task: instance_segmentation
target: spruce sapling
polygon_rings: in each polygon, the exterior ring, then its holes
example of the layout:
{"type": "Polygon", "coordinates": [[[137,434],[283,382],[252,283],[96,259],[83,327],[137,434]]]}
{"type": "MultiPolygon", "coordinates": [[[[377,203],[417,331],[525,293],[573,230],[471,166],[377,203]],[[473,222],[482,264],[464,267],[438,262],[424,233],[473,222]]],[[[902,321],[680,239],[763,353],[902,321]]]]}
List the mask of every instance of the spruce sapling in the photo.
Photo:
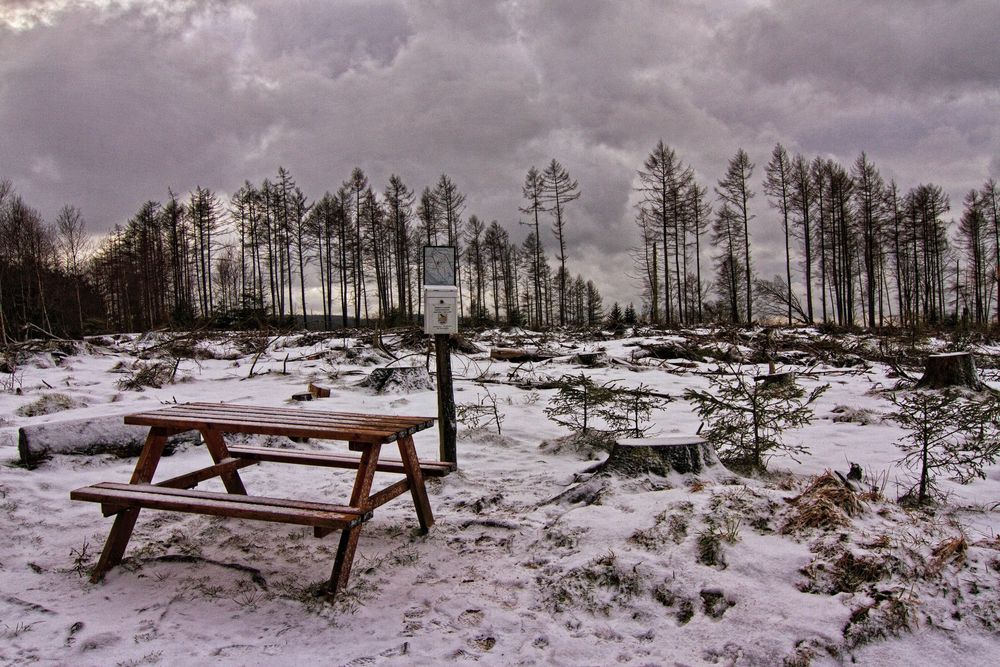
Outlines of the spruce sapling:
{"type": "Polygon", "coordinates": [[[830,386],[822,385],[807,393],[793,382],[781,383],[768,383],[763,381],[764,375],[747,373],[742,366],[726,365],[727,374],[710,378],[709,391],[687,389],[683,396],[692,402],[704,425],[703,436],[715,446],[720,458],[727,462],[746,466],[752,469],[765,470],[768,459],[777,454],[785,454],[796,460],[796,456],[808,453],[805,445],[786,443],[782,437],[784,431],[805,426],[810,422],[813,414],[811,406],[830,386]]]}
{"type": "Polygon", "coordinates": [[[895,444],[903,453],[901,463],[914,474],[914,485],[907,495],[916,494],[916,504],[924,504],[938,493],[935,483],[937,476],[943,472],[951,475],[963,484],[975,478],[985,478],[984,467],[994,462],[1000,452],[1000,426],[996,423],[1000,415],[1000,400],[993,392],[979,393],[952,388],[936,391],[916,391],[890,395],[889,399],[897,409],[887,416],[908,431],[895,444]]]}

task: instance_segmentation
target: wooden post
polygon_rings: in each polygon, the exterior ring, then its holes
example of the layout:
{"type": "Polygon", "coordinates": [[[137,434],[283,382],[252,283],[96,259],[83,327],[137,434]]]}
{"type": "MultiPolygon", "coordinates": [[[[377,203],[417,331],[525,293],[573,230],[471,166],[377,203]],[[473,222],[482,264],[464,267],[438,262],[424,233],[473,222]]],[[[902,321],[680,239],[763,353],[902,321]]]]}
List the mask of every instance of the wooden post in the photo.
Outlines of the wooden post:
{"type": "Polygon", "coordinates": [[[439,455],[441,460],[457,465],[457,452],[456,441],[457,423],[450,358],[449,334],[435,334],[435,348],[437,379],[438,409],[438,422],[440,438],[440,446],[439,455]]]}

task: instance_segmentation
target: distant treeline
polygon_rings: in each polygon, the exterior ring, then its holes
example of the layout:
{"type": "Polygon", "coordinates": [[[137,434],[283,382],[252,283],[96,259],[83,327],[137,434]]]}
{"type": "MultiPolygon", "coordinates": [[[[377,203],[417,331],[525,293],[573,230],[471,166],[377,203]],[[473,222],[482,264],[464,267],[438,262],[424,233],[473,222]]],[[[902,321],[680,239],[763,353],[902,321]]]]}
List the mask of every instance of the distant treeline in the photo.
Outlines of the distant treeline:
{"type": "MultiPolygon", "coordinates": [[[[582,274],[572,274],[573,203],[581,196],[579,185],[556,159],[540,170],[529,168],[522,188],[521,223],[529,228],[525,240],[517,245],[504,225],[466,214],[466,197],[447,174],[418,196],[394,174],[379,195],[359,167],[334,191],[310,202],[284,167],[260,184],[244,183],[227,202],[201,186],[182,199],[170,190],[164,202],[146,201],[126,224],[97,240],[86,233],[82,212],[67,204],[50,225],[16,193],[10,181],[0,181],[0,328],[4,341],[46,333],[68,335],[107,330],[141,330],[170,325],[256,326],[263,322],[307,326],[390,326],[420,321],[423,245],[453,245],[459,249],[460,305],[465,322],[532,326],[592,326],[605,322],[600,289],[582,274]],[[553,240],[554,254],[547,253],[545,239],[553,240]]],[[[639,308],[612,306],[609,318],[671,325],[719,322],[777,321],[871,327],[964,324],[982,326],[1000,317],[1000,227],[997,184],[993,179],[966,195],[958,224],[944,218],[951,206],[940,186],[919,185],[904,193],[885,181],[863,153],[849,169],[831,160],[790,155],[778,144],[765,168],[764,195],[783,236],[784,275],[766,279],[755,275],[751,234],[761,226],[750,182],[755,166],[741,148],[710,195],[671,148],[659,142],[638,171],[635,264],[639,308]]]]}
{"type": "Polygon", "coordinates": [[[895,182],[887,183],[863,152],[849,169],[829,159],[792,156],[778,143],[765,167],[763,190],[782,233],[784,274],[768,279],[755,273],[750,233],[761,207],[752,207],[751,175],[756,167],[741,148],[729,162],[725,175],[716,183],[714,209],[706,190],[672,150],[660,141],[639,172],[642,198],[637,217],[642,243],[636,255],[651,320],[687,324],[707,319],[743,323],[762,320],[866,327],[940,325],[956,323],[985,327],[993,317],[1000,324],[1000,231],[998,187],[994,179],[966,194],[958,223],[944,217],[951,205],[940,186],[925,183],[902,193],[895,182]],[[705,281],[701,263],[706,240],[709,244],[714,274],[705,281]]]}

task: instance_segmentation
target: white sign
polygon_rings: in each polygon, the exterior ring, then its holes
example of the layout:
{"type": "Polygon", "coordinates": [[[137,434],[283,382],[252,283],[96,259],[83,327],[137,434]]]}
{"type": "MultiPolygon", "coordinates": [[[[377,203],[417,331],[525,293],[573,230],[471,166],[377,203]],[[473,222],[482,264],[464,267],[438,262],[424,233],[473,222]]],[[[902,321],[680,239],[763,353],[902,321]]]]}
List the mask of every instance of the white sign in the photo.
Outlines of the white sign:
{"type": "Polygon", "coordinates": [[[424,331],[428,334],[454,334],[458,332],[458,311],[457,306],[458,288],[453,286],[425,286],[424,331]]]}
{"type": "Polygon", "coordinates": [[[455,246],[424,246],[424,284],[435,286],[456,286],[457,251],[455,246]]]}

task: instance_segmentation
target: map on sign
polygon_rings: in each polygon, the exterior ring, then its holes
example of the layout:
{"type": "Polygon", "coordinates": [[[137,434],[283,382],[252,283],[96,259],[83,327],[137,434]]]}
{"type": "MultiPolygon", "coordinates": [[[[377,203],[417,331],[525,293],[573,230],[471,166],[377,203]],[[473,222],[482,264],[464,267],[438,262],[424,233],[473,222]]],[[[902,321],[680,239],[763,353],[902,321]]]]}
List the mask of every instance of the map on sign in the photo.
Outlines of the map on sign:
{"type": "Polygon", "coordinates": [[[424,285],[456,285],[456,248],[452,246],[424,246],[424,285]]]}

